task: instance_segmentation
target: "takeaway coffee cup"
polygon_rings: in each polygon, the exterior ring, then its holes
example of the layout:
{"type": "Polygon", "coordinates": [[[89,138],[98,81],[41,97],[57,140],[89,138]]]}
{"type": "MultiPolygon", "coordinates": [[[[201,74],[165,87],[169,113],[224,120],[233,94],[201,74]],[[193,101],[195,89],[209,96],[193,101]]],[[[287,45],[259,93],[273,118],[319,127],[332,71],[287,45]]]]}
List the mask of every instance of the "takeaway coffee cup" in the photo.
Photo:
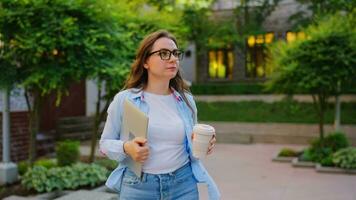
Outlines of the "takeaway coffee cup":
{"type": "Polygon", "coordinates": [[[206,157],[208,151],[209,143],[215,133],[215,131],[214,127],[211,126],[206,124],[196,124],[193,128],[194,137],[192,141],[193,145],[193,155],[196,159],[197,158],[201,159],[206,157]]]}

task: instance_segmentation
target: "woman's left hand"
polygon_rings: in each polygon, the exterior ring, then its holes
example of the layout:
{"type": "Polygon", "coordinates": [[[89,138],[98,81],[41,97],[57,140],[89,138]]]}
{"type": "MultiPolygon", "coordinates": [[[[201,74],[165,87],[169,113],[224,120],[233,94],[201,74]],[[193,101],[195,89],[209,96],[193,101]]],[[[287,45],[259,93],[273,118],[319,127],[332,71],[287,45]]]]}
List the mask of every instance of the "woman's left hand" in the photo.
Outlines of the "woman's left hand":
{"type": "Polygon", "coordinates": [[[212,152],[215,146],[216,140],[216,138],[215,133],[210,141],[209,148],[208,149],[208,153],[206,154],[210,155],[212,152]]]}

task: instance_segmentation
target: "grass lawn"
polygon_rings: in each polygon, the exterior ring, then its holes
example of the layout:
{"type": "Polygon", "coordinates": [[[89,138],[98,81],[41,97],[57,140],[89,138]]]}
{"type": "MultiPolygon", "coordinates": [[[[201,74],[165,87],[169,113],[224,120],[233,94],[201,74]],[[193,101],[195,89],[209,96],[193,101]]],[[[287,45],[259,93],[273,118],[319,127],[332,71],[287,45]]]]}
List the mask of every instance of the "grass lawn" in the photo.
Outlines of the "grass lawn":
{"type": "MultiPolygon", "coordinates": [[[[245,102],[215,102],[211,103],[203,102],[197,102],[198,112],[198,117],[200,121],[225,121],[248,122],[267,122],[302,123],[318,123],[317,115],[312,103],[301,103],[293,101],[283,101],[271,103],[267,103],[259,101],[247,101],[245,102]]],[[[342,103],[341,108],[341,124],[356,124],[356,103],[342,103]]],[[[334,104],[329,104],[325,117],[325,122],[332,125],[334,118],[334,104]]]]}

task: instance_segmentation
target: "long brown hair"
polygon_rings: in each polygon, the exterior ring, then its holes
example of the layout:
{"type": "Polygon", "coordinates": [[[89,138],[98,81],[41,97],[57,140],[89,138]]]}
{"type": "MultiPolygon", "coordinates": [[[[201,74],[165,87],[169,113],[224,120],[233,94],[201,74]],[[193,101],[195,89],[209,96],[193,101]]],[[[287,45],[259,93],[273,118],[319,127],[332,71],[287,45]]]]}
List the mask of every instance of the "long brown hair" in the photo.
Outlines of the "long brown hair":
{"type": "MultiPolygon", "coordinates": [[[[136,57],[131,67],[131,71],[127,79],[123,89],[138,88],[142,90],[147,86],[148,78],[148,73],[146,68],[144,68],[144,64],[148,58],[148,55],[152,50],[154,43],[159,39],[164,37],[173,40],[178,48],[178,44],[176,38],[172,34],[165,30],[159,30],[148,35],[142,40],[136,53],[136,57]]],[[[175,89],[182,97],[193,113],[195,112],[185,96],[185,92],[191,93],[190,92],[188,85],[184,82],[178,67],[178,71],[175,77],[170,80],[169,86],[175,89]]]]}

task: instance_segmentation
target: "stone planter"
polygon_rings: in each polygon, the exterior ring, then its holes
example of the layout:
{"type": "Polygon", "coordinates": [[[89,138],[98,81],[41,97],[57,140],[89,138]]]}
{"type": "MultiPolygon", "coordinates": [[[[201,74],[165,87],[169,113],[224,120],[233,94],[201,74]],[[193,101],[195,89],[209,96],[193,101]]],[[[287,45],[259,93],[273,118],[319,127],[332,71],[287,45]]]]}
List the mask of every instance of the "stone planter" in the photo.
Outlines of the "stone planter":
{"type": "Polygon", "coordinates": [[[346,174],[351,174],[356,175],[356,169],[344,169],[336,167],[325,167],[318,163],[319,164],[316,164],[315,168],[317,172],[323,173],[346,174]]]}
{"type": "Polygon", "coordinates": [[[278,156],[278,155],[273,158],[272,159],[273,162],[278,162],[287,163],[291,163],[293,159],[297,158],[295,157],[288,157],[278,156]]]}
{"type": "Polygon", "coordinates": [[[308,161],[301,161],[297,158],[294,158],[292,161],[292,166],[295,167],[310,168],[315,168],[316,164],[316,163],[308,161]]]}

